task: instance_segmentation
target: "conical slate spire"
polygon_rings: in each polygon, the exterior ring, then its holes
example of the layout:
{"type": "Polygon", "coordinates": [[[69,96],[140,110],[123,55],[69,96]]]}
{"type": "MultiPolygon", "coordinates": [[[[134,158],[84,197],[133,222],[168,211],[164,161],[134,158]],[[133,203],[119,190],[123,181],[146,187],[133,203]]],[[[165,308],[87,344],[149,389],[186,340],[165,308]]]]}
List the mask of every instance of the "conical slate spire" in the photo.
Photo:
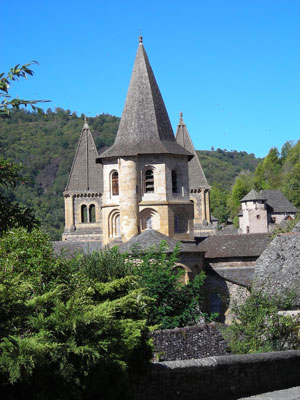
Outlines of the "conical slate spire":
{"type": "Polygon", "coordinates": [[[186,126],[183,120],[183,115],[184,114],[180,113],[180,119],[179,123],[177,127],[176,138],[177,143],[184,147],[184,148],[195,156],[190,160],[188,164],[189,178],[189,185],[190,189],[209,188],[205,175],[194,147],[188,131],[186,126]]]}
{"type": "Polygon", "coordinates": [[[67,185],[65,189],[67,191],[84,191],[88,190],[98,192],[102,192],[103,188],[102,169],[102,165],[95,164],[95,160],[98,154],[91,132],[86,119],[86,117],[77,147],[76,153],[73,162],[67,185]]]}
{"type": "Polygon", "coordinates": [[[127,156],[134,156],[138,154],[171,154],[192,156],[189,152],[177,144],[165,106],[142,42],[142,37],[139,37],[139,44],[130,83],[124,108],[116,138],[114,144],[102,154],[99,160],[103,158],[127,156]]]}

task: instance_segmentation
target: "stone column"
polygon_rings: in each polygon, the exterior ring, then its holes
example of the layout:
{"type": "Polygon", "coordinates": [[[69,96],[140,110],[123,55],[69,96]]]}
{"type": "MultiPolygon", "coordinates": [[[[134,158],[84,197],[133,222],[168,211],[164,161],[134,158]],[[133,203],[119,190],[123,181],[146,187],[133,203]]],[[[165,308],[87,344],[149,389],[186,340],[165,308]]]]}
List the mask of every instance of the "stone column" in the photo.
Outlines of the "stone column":
{"type": "Polygon", "coordinates": [[[205,190],[203,189],[201,189],[201,225],[205,219],[206,221],[206,203],[205,190]]]}
{"type": "Polygon", "coordinates": [[[139,233],[138,202],[138,195],[137,191],[138,185],[138,178],[136,161],[136,157],[128,158],[128,157],[119,159],[119,193],[120,215],[120,221],[121,237],[123,242],[126,242],[139,233]]]}
{"type": "Polygon", "coordinates": [[[210,193],[208,188],[205,192],[206,202],[205,201],[206,211],[206,219],[209,224],[210,222],[210,193]]]}
{"type": "Polygon", "coordinates": [[[73,197],[71,194],[67,193],[64,195],[65,209],[65,231],[73,231],[75,230],[74,221],[74,206],[73,197]]]}

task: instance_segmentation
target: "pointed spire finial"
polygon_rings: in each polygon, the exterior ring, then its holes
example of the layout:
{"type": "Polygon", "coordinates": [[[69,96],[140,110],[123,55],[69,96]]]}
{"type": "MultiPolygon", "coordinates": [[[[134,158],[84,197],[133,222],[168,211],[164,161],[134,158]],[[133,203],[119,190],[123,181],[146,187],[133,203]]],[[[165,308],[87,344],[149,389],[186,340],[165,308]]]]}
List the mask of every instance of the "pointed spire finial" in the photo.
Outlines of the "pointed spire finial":
{"type": "Polygon", "coordinates": [[[84,124],[83,129],[89,129],[87,121],[87,117],[88,116],[84,115],[84,124]]]}
{"type": "Polygon", "coordinates": [[[181,121],[183,117],[183,113],[181,112],[180,112],[180,119],[181,121]]]}
{"type": "Polygon", "coordinates": [[[143,38],[140,34],[139,39],[139,44],[143,44],[143,38]]]}

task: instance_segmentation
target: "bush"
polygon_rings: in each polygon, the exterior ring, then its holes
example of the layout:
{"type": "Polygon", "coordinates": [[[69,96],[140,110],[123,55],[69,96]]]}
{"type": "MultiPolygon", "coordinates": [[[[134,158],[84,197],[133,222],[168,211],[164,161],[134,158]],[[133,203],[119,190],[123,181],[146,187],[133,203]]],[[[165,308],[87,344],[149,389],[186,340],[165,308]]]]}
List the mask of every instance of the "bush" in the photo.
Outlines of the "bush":
{"type": "Polygon", "coordinates": [[[174,270],[180,251],[179,244],[170,255],[166,252],[167,246],[163,240],[161,245],[143,252],[137,248],[133,249],[131,254],[128,259],[140,287],[144,288],[145,294],[155,300],[150,308],[148,315],[148,325],[159,326],[160,329],[170,329],[195,324],[205,317],[201,310],[203,295],[202,287],[205,280],[205,275],[202,271],[186,284],[180,280],[180,274],[185,272],[179,272],[174,270]]]}
{"type": "Polygon", "coordinates": [[[248,297],[245,303],[241,306],[234,305],[233,310],[236,316],[233,322],[225,331],[225,335],[229,342],[230,347],[233,353],[241,354],[261,352],[276,351],[291,349],[300,349],[300,344],[299,329],[300,321],[292,317],[278,314],[278,311],[291,308],[293,295],[290,295],[285,298],[271,297],[261,293],[255,293],[248,297]]]}
{"type": "Polygon", "coordinates": [[[140,370],[152,355],[145,318],[147,313],[149,300],[137,285],[134,277],[130,276],[102,283],[78,268],[78,259],[67,260],[54,257],[49,240],[40,230],[34,230],[30,234],[21,228],[10,232],[0,239],[0,385],[2,396],[8,399],[92,399],[96,398],[115,399],[131,399],[129,388],[129,374],[134,370],[140,370]]]}

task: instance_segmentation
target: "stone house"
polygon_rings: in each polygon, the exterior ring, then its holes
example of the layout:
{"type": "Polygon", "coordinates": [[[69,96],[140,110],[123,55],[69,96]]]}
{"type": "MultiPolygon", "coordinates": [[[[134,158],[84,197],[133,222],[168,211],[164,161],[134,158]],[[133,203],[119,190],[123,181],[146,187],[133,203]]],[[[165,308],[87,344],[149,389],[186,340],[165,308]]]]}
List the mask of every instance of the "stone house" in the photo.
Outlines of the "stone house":
{"type": "Polygon", "coordinates": [[[280,190],[261,190],[259,193],[252,189],[241,201],[241,210],[239,216],[239,233],[247,234],[248,233],[264,233],[271,232],[277,225],[282,224],[286,221],[295,218],[296,214],[299,210],[289,202],[289,201],[280,190]]]}

